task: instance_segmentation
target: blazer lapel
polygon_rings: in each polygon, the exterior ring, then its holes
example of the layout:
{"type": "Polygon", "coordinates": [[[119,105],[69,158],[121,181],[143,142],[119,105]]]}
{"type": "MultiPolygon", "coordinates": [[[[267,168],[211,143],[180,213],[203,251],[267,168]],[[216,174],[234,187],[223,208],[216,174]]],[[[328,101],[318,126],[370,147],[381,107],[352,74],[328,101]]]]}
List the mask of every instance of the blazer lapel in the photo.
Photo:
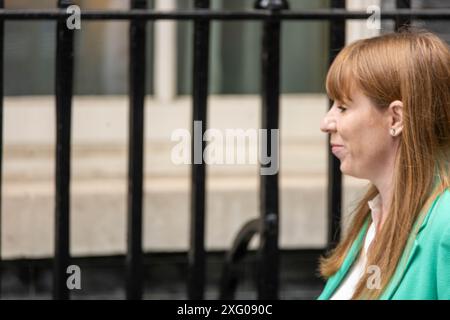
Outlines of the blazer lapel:
{"type": "Polygon", "coordinates": [[[391,299],[396,290],[400,283],[406,271],[411,263],[414,259],[415,255],[419,252],[420,248],[420,243],[418,239],[418,235],[426,226],[428,222],[430,217],[430,213],[433,209],[437,201],[440,196],[439,190],[436,190],[430,198],[430,199],[434,199],[429,209],[422,211],[412,229],[411,235],[409,237],[406,245],[395,272],[385,291],[380,297],[381,300],[387,300],[391,299]]]}
{"type": "Polygon", "coordinates": [[[328,300],[333,294],[345,277],[355,260],[359,253],[363,243],[366,232],[368,227],[369,219],[367,219],[360,232],[351,247],[339,271],[328,280],[327,284],[319,298],[321,300],[328,300]]]}

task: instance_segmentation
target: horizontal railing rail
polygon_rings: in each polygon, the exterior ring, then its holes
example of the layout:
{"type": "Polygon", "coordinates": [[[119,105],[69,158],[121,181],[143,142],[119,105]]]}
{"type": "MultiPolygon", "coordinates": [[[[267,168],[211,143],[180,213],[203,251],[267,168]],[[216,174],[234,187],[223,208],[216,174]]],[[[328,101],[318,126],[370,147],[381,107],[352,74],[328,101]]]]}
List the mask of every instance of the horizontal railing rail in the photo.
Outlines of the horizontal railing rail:
{"type": "MultiPolygon", "coordinates": [[[[367,19],[373,14],[362,11],[351,11],[344,9],[322,9],[295,11],[290,11],[286,10],[261,12],[257,10],[237,11],[223,11],[199,9],[200,10],[178,11],[164,11],[154,10],[134,9],[129,11],[113,10],[83,10],[80,14],[81,20],[264,20],[269,19],[292,20],[330,20],[337,19],[356,20],[367,19]]],[[[47,20],[66,19],[71,15],[66,10],[58,9],[4,9],[0,11],[0,18],[7,20],[47,20]]],[[[406,9],[384,10],[380,11],[379,19],[395,19],[399,17],[407,17],[411,19],[444,20],[450,19],[450,9],[406,9]]]]}

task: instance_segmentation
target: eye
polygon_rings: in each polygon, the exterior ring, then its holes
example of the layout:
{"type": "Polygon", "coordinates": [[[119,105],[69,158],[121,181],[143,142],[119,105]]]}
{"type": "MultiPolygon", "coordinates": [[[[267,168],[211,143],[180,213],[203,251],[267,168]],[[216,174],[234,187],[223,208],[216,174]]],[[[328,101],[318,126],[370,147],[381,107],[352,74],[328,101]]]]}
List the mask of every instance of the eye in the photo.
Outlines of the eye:
{"type": "Polygon", "coordinates": [[[337,106],[337,107],[340,111],[341,113],[346,111],[346,108],[342,106],[337,106]]]}

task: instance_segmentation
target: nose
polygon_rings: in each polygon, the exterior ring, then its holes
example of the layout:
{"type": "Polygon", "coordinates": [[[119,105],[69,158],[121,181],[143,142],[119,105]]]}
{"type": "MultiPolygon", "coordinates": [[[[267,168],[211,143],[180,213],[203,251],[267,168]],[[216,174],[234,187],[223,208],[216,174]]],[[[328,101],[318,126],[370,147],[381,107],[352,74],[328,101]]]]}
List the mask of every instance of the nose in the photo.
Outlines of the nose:
{"type": "Polygon", "coordinates": [[[324,117],[321,122],[320,126],[320,130],[325,133],[330,133],[336,131],[336,122],[330,109],[324,117]]]}

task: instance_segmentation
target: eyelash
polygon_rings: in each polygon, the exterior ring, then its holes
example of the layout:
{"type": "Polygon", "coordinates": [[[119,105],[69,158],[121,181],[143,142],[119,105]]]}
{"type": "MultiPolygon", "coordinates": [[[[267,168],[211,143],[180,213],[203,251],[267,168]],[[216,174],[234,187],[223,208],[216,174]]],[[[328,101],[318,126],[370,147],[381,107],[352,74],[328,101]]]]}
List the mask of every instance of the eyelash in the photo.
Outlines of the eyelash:
{"type": "Polygon", "coordinates": [[[342,111],[340,112],[345,112],[346,110],[347,109],[341,106],[337,106],[338,109],[342,111]]]}

